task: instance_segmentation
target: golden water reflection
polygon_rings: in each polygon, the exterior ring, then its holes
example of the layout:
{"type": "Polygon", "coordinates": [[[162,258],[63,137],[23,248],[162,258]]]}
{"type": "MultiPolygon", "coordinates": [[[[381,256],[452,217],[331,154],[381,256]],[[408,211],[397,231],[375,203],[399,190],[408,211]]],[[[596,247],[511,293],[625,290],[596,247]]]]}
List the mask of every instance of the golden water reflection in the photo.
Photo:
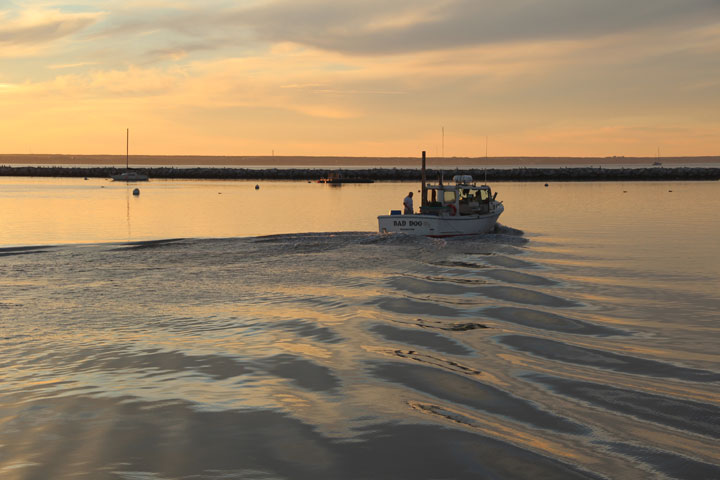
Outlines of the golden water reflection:
{"type": "Polygon", "coordinates": [[[166,238],[193,237],[205,238],[249,236],[304,232],[351,231],[376,231],[376,216],[398,206],[407,187],[402,185],[345,185],[339,188],[321,184],[301,182],[260,182],[256,191],[256,181],[192,181],[154,180],[140,184],[113,183],[105,179],[1,178],[0,183],[0,208],[1,212],[0,245],[35,245],[132,241],[166,238]],[[134,188],[140,188],[140,196],[131,195],[134,188]]]}

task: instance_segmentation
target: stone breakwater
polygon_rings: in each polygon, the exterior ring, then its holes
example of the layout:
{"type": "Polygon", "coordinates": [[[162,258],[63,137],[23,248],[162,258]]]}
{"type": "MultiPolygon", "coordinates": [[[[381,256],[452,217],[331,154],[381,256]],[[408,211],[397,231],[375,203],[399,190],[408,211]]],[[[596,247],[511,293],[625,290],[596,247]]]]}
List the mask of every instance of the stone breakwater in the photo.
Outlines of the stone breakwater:
{"type": "MultiPolygon", "coordinates": [[[[686,167],[611,168],[584,167],[541,168],[481,169],[442,170],[445,181],[450,181],[455,174],[469,174],[479,181],[487,176],[488,181],[512,181],[535,182],[560,181],[649,181],[720,180],[720,168],[686,167]]],[[[420,181],[421,176],[420,169],[404,168],[333,169],[313,168],[276,168],[258,169],[236,168],[184,168],[154,167],[132,169],[138,172],[146,174],[152,179],[223,179],[262,180],[306,180],[310,181],[326,178],[331,174],[341,173],[343,179],[350,181],[361,179],[379,181],[420,181]]],[[[109,178],[126,170],[110,167],[0,166],[0,176],[65,177],[109,178]]],[[[425,172],[429,183],[436,183],[441,170],[429,169],[425,172]]]]}

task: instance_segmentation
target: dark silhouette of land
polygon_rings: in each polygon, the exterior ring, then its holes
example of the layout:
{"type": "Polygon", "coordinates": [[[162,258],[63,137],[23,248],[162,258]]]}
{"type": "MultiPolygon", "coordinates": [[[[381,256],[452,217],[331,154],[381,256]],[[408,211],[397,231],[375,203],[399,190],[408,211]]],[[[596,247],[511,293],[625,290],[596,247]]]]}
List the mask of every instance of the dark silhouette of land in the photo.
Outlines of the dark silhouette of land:
{"type": "MultiPolygon", "coordinates": [[[[416,167],[420,165],[419,155],[414,157],[363,157],[341,156],[192,156],[130,155],[130,165],[149,167],[153,166],[178,167],[182,166],[255,167],[333,167],[338,168],[364,166],[371,167],[416,167]]],[[[627,157],[623,156],[603,157],[448,157],[443,158],[428,156],[428,166],[440,168],[460,166],[473,168],[483,168],[490,165],[519,166],[565,165],[569,166],[614,165],[651,165],[658,161],[676,166],[684,164],[720,164],[720,156],[654,157],[627,157]]],[[[74,155],[52,154],[0,154],[0,165],[65,165],[124,166],[126,159],[125,155],[74,155]]]]}

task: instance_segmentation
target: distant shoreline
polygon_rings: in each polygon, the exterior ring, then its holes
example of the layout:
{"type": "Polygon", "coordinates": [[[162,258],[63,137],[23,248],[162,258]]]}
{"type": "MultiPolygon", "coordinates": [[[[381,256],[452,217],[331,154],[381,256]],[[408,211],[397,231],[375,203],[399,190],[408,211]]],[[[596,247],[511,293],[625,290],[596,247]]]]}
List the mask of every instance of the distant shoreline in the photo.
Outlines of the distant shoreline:
{"type": "MultiPolygon", "coordinates": [[[[390,168],[397,167],[420,167],[420,156],[414,157],[364,157],[342,156],[184,156],[162,155],[130,155],[130,166],[184,167],[189,166],[230,167],[289,167],[308,168],[308,166],[341,168],[374,167],[390,168]]],[[[460,166],[470,168],[483,168],[487,166],[509,166],[514,167],[552,165],[580,166],[619,165],[651,165],[658,161],[675,166],[686,164],[720,164],[720,156],[645,157],[627,157],[623,156],[601,157],[531,157],[527,156],[509,157],[446,157],[442,158],[429,156],[427,162],[429,168],[439,168],[460,166]]],[[[75,155],[53,154],[0,154],[0,165],[46,165],[50,166],[81,165],[101,167],[125,167],[126,155],[75,155]]]]}
{"type": "MultiPolygon", "coordinates": [[[[531,168],[449,168],[441,171],[448,182],[456,172],[471,175],[478,180],[486,178],[489,182],[510,181],[539,182],[554,181],[645,181],[720,180],[720,168],[712,167],[666,167],[658,166],[634,168],[613,168],[569,166],[568,167],[548,168],[537,167],[531,168]]],[[[332,173],[340,171],[343,179],[349,182],[361,180],[380,181],[420,181],[421,174],[419,168],[351,168],[220,168],[206,167],[186,168],[156,167],[154,168],[136,168],[132,170],[148,175],[152,179],[209,179],[232,180],[300,180],[313,181],[328,177],[332,173]]],[[[46,177],[109,178],[124,171],[124,168],[108,167],[11,166],[0,166],[0,176],[46,177]]],[[[427,180],[434,182],[440,177],[441,169],[427,169],[427,180]]]]}

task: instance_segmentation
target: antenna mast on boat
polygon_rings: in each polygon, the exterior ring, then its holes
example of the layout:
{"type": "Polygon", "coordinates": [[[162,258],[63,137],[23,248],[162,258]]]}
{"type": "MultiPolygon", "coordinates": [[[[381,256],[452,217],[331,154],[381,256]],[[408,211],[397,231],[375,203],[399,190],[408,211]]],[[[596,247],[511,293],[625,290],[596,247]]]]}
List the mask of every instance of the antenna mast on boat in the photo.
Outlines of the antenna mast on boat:
{"type": "Polygon", "coordinates": [[[441,152],[441,157],[444,158],[444,125],[442,128],[442,135],[441,152]]]}
{"type": "Polygon", "coordinates": [[[129,169],[129,128],[126,128],[126,169],[130,170],[129,169]]]}
{"type": "Polygon", "coordinates": [[[421,180],[421,206],[427,206],[427,199],[426,176],[426,152],[422,150],[422,157],[421,180]]]}
{"type": "Polygon", "coordinates": [[[487,174],[488,154],[488,137],[486,134],[485,151],[486,154],[485,157],[486,163],[485,161],[484,178],[484,184],[487,185],[487,174]]]}

